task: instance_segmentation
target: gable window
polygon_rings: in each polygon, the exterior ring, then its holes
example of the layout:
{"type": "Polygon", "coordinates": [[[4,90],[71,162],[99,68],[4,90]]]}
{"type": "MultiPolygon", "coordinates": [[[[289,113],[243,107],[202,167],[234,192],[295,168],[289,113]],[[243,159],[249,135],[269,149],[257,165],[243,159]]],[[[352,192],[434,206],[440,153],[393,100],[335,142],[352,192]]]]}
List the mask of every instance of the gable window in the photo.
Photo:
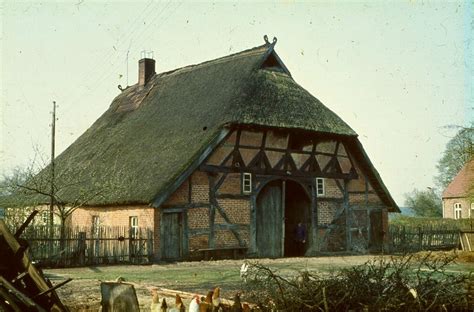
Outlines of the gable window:
{"type": "Polygon", "coordinates": [[[461,219],[462,217],[462,208],[461,203],[455,203],[454,206],[454,219],[461,219]]]}
{"type": "Polygon", "coordinates": [[[242,178],[242,193],[245,194],[250,194],[252,191],[252,177],[251,173],[243,173],[242,178]]]}
{"type": "Polygon", "coordinates": [[[130,238],[136,239],[137,237],[138,239],[138,217],[136,216],[130,216],[129,220],[130,228],[130,238]]]}
{"type": "Polygon", "coordinates": [[[323,178],[316,178],[316,192],[318,196],[324,196],[325,194],[325,179],[323,178]]]}

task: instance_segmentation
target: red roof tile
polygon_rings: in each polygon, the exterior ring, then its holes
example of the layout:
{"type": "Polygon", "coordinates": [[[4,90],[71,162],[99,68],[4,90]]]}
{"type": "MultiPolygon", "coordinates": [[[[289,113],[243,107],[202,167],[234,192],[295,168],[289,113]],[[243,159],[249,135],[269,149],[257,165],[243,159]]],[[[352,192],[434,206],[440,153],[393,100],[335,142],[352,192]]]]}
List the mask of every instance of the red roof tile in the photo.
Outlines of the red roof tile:
{"type": "Polygon", "coordinates": [[[462,168],[444,191],[442,195],[443,198],[456,197],[466,197],[470,188],[474,182],[474,158],[471,161],[465,164],[463,168],[462,168]]]}

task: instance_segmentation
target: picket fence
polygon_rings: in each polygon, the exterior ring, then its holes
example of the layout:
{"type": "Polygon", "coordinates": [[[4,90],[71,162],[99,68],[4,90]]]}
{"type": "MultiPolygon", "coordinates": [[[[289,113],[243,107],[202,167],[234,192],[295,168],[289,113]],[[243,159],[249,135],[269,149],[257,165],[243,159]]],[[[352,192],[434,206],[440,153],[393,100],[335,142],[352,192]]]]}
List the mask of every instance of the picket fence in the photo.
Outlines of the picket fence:
{"type": "Polygon", "coordinates": [[[397,225],[390,225],[389,229],[390,245],[392,252],[414,252],[426,250],[449,250],[458,248],[460,244],[460,237],[465,232],[457,227],[453,227],[442,225],[412,226],[397,225]]]}
{"type": "MultiPolygon", "coordinates": [[[[108,264],[143,264],[152,263],[154,257],[153,232],[150,228],[110,227],[101,226],[97,228],[89,227],[66,227],[64,239],[60,240],[60,227],[55,225],[51,236],[51,229],[44,225],[32,225],[27,228],[20,238],[28,242],[28,252],[32,260],[44,267],[66,267],[108,264]]],[[[424,226],[396,225],[392,224],[389,227],[389,238],[390,252],[414,252],[426,250],[445,250],[460,248],[460,237],[466,237],[467,243],[474,242],[474,231],[451,226],[431,224],[424,226]]]]}
{"type": "Polygon", "coordinates": [[[65,232],[64,239],[60,240],[60,227],[55,225],[52,236],[50,227],[41,225],[28,226],[21,238],[27,241],[29,246],[28,251],[31,259],[44,267],[64,267],[94,265],[105,264],[144,264],[153,262],[153,231],[147,228],[113,227],[108,227],[102,226],[97,228],[89,227],[66,227],[65,232]]]}

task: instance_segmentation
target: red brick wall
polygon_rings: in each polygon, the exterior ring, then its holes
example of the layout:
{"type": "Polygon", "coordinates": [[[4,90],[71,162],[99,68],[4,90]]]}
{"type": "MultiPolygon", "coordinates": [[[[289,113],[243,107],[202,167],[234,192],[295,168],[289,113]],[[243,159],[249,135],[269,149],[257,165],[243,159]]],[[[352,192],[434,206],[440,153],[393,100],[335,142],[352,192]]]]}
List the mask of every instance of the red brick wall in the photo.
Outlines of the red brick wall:
{"type": "Polygon", "coordinates": [[[318,210],[318,225],[327,225],[331,224],[334,220],[334,218],[339,207],[341,207],[342,203],[338,202],[320,200],[318,203],[317,212],[318,210]]]}
{"type": "Polygon", "coordinates": [[[129,227],[129,220],[130,216],[137,216],[139,227],[153,228],[154,226],[155,209],[147,205],[128,206],[125,205],[121,206],[114,206],[82,207],[77,209],[73,212],[71,217],[75,226],[92,226],[92,216],[98,216],[100,221],[100,225],[105,226],[120,226],[129,227]]]}
{"type": "Polygon", "coordinates": [[[236,195],[241,193],[241,174],[239,173],[231,173],[229,174],[228,174],[224,182],[220,188],[218,193],[225,194],[232,194],[236,195]]]}
{"type": "Polygon", "coordinates": [[[92,220],[93,216],[99,216],[99,221],[101,226],[112,226],[129,227],[129,218],[132,216],[138,216],[138,226],[141,228],[148,228],[152,230],[154,234],[154,252],[156,255],[159,251],[159,243],[160,235],[158,226],[154,225],[159,225],[160,215],[158,209],[156,209],[147,205],[122,205],[118,206],[96,206],[80,207],[73,211],[68,221],[73,226],[88,227],[92,226],[92,220]]]}
{"type": "Polygon", "coordinates": [[[188,225],[190,229],[204,229],[209,227],[209,208],[205,207],[203,208],[192,208],[188,210],[188,225]]]}
{"type": "Polygon", "coordinates": [[[189,250],[191,251],[199,249],[204,249],[208,248],[209,243],[208,240],[208,235],[206,235],[202,234],[204,235],[199,235],[190,237],[189,240],[189,250]]]}
{"type": "Polygon", "coordinates": [[[189,182],[187,179],[166,201],[163,205],[163,206],[176,205],[183,205],[188,203],[189,201],[189,182]]]}

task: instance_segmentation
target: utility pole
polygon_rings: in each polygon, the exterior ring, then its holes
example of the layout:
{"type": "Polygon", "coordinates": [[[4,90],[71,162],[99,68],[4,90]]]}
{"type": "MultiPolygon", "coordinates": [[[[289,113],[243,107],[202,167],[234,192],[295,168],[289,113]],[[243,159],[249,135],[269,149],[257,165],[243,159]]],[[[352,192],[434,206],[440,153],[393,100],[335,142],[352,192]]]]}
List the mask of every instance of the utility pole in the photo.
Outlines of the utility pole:
{"type": "Polygon", "coordinates": [[[50,201],[50,214],[49,218],[50,228],[50,237],[52,238],[54,230],[54,212],[55,198],[54,194],[55,190],[55,164],[54,160],[55,156],[55,132],[56,110],[56,103],[57,102],[53,101],[52,123],[51,125],[52,129],[51,138],[51,178],[50,201]]]}

